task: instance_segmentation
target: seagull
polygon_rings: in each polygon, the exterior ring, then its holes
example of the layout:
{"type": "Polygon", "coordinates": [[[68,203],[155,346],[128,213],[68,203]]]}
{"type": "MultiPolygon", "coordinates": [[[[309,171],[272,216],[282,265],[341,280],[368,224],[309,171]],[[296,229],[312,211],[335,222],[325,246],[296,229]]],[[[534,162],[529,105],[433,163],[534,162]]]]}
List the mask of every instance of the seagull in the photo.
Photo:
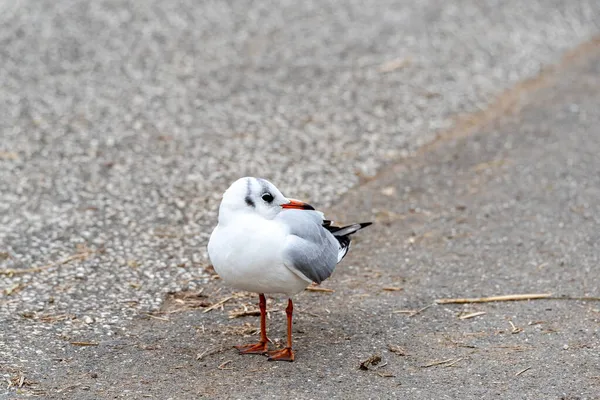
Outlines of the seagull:
{"type": "Polygon", "coordinates": [[[263,178],[245,177],[237,180],[224,192],[218,215],[218,223],[211,235],[208,245],[208,254],[215,270],[225,283],[236,289],[259,293],[260,325],[260,341],[255,344],[235,346],[241,354],[255,354],[268,355],[270,361],[294,361],[294,353],[292,349],[292,325],[293,303],[291,297],[303,290],[314,282],[319,284],[332,274],[337,263],[341,261],[348,252],[350,244],[350,235],[371,224],[371,222],[358,223],[342,227],[333,226],[331,221],[324,219],[324,215],[305,202],[285,197],[273,184],[263,178]],[[268,351],[268,340],[266,330],[266,294],[283,294],[288,296],[287,314],[287,346],[280,350],[268,351]]]}

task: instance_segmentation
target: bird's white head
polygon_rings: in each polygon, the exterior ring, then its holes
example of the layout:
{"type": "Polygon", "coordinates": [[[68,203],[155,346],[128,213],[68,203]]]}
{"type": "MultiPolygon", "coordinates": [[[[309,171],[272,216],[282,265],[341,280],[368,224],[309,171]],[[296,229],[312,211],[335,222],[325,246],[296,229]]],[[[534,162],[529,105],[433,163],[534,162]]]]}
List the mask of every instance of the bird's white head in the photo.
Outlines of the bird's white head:
{"type": "Polygon", "coordinates": [[[219,223],[225,223],[228,218],[233,214],[242,212],[251,213],[255,213],[266,219],[273,219],[278,213],[287,208],[297,209],[314,210],[312,206],[297,200],[287,198],[270,182],[261,178],[249,177],[245,177],[237,180],[224,192],[219,211],[219,223]]]}

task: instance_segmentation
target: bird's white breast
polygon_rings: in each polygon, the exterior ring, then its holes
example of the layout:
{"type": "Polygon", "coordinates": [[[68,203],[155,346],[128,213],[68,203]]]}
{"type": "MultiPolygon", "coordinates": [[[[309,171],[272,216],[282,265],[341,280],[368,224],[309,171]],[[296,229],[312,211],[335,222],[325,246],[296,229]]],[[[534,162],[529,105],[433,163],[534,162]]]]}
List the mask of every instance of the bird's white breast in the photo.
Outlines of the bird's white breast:
{"type": "Polygon", "coordinates": [[[237,289],[260,293],[282,293],[290,295],[299,292],[309,285],[310,281],[302,278],[284,265],[283,254],[288,233],[286,227],[272,220],[268,220],[250,213],[242,213],[231,223],[217,225],[211,236],[208,246],[209,255],[215,270],[227,284],[237,289]]]}

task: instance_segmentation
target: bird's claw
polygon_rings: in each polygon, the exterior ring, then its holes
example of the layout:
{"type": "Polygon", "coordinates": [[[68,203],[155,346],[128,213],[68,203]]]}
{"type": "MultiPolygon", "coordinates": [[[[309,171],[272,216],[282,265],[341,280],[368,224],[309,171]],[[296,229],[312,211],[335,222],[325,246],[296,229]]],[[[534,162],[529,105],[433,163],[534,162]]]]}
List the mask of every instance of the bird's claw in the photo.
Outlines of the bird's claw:
{"type": "Polygon", "coordinates": [[[293,362],[295,357],[294,354],[293,350],[290,348],[286,347],[286,348],[279,350],[274,351],[270,351],[266,354],[268,354],[268,361],[286,361],[293,362]]]}
{"type": "Polygon", "coordinates": [[[268,352],[267,342],[258,342],[260,343],[246,345],[242,345],[234,346],[239,352],[241,354],[264,354],[268,352]]]}

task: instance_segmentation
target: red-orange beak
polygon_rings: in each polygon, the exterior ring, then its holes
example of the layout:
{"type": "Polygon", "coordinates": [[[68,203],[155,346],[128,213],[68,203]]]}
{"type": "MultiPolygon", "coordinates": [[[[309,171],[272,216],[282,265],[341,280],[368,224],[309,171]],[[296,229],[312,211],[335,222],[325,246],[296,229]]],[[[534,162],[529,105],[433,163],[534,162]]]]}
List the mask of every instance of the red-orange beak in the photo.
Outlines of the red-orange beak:
{"type": "Polygon", "coordinates": [[[287,209],[291,209],[310,210],[315,210],[313,206],[304,202],[297,200],[293,199],[289,199],[290,201],[291,202],[281,205],[282,208],[287,209]]]}

